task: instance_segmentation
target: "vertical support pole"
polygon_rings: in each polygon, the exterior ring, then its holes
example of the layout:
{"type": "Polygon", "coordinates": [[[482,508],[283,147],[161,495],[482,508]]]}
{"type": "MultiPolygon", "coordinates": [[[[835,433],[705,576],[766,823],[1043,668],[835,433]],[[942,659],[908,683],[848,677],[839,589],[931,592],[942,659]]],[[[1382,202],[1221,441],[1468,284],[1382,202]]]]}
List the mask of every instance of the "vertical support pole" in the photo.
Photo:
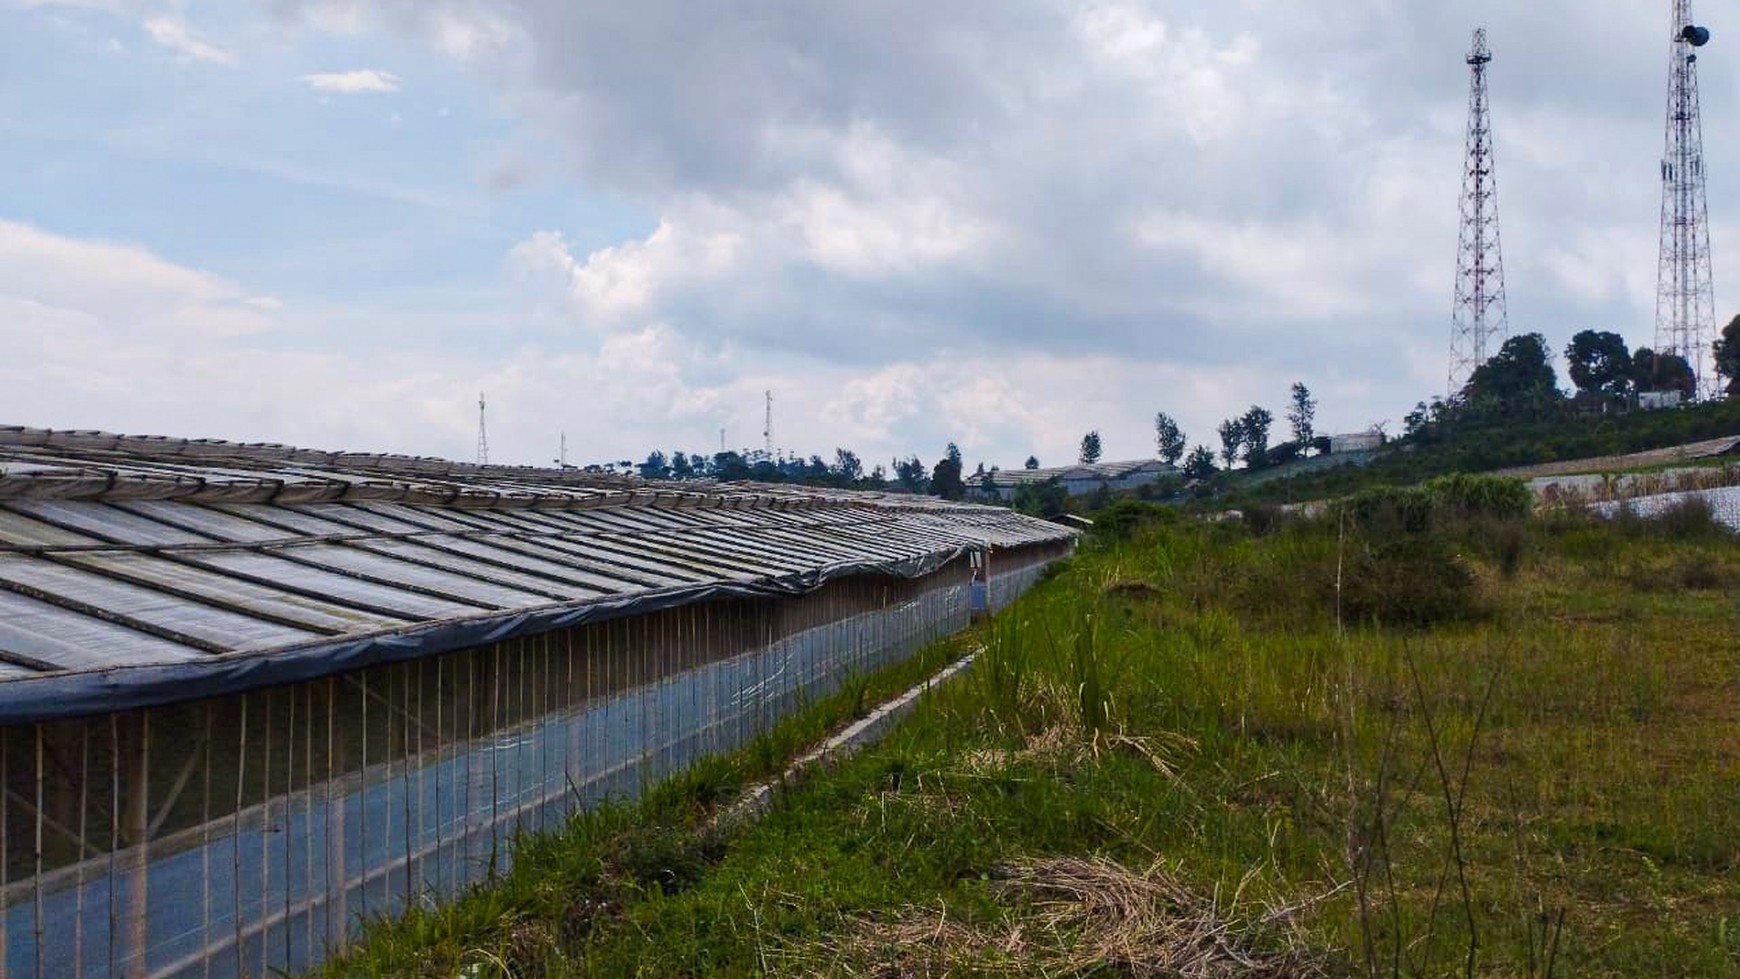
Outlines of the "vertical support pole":
{"type": "Polygon", "coordinates": [[[138,735],[134,748],[126,762],[129,776],[128,825],[133,844],[131,857],[130,890],[129,967],[123,974],[142,978],[148,974],[149,930],[148,900],[149,848],[149,766],[152,731],[151,716],[147,710],[136,713],[138,735]]]}
{"type": "Polygon", "coordinates": [[[358,878],[361,885],[359,895],[362,916],[366,918],[370,912],[368,877],[371,865],[369,830],[369,734],[370,707],[369,672],[365,670],[356,677],[361,693],[361,718],[360,759],[357,796],[359,820],[360,853],[358,878]]]}
{"type": "Polygon", "coordinates": [[[33,903],[33,926],[36,948],[34,959],[34,973],[37,979],[42,979],[45,967],[44,916],[42,885],[44,869],[43,839],[44,823],[45,769],[44,761],[45,751],[43,726],[39,723],[34,726],[35,791],[34,850],[34,872],[32,885],[33,903]]]}
{"type": "MultiPolygon", "coordinates": [[[[79,724],[80,752],[78,839],[74,936],[73,969],[75,977],[84,978],[84,945],[86,862],[88,852],[89,772],[89,720],[81,720],[79,724]]],[[[4,959],[0,957],[0,973],[4,973],[4,959]]]]}
{"type": "Polygon", "coordinates": [[[329,677],[326,682],[326,788],[327,816],[326,837],[328,852],[326,894],[325,940],[328,950],[334,949],[344,940],[347,920],[348,882],[346,875],[346,820],[344,795],[341,788],[340,745],[337,726],[339,684],[336,677],[329,677]]]}
{"type": "Polygon", "coordinates": [[[211,886],[212,846],[211,836],[212,812],[212,749],[214,730],[215,703],[208,701],[203,710],[202,764],[201,841],[201,947],[202,973],[205,979],[210,979],[213,964],[214,938],[212,925],[213,917],[211,886]]]}
{"type": "Polygon", "coordinates": [[[444,824],[443,773],[447,766],[443,760],[442,742],[446,736],[445,716],[446,684],[446,666],[449,656],[444,655],[436,658],[435,706],[436,763],[433,790],[435,854],[433,884],[435,895],[441,899],[446,899],[457,890],[449,890],[445,871],[446,847],[444,824]]]}
{"type": "Polygon", "coordinates": [[[316,858],[314,825],[316,820],[315,806],[316,786],[314,747],[317,716],[315,707],[314,684],[304,684],[303,777],[304,807],[303,818],[303,856],[304,866],[303,899],[306,909],[304,913],[304,953],[311,963],[316,957],[314,923],[316,911],[316,892],[314,872],[316,858]]]}
{"type": "Polygon", "coordinates": [[[241,862],[242,814],[245,802],[248,712],[249,696],[245,694],[240,697],[235,808],[232,814],[232,909],[234,918],[236,969],[237,975],[246,975],[245,950],[245,924],[241,888],[241,862]]]}

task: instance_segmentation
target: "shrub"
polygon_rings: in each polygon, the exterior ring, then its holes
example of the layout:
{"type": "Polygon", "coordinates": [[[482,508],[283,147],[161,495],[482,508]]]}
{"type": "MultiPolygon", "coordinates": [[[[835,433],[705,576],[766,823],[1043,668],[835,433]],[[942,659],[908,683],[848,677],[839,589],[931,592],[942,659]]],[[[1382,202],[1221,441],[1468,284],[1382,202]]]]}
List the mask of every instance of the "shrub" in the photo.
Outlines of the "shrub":
{"type": "Polygon", "coordinates": [[[1173,507],[1127,499],[1116,502],[1094,516],[1093,538],[1102,543],[1112,543],[1130,540],[1139,529],[1150,526],[1174,523],[1178,521],[1178,513],[1173,507]]]}
{"type": "Polygon", "coordinates": [[[1265,536],[1272,533],[1282,525],[1285,516],[1280,507],[1267,504],[1250,504],[1241,510],[1243,525],[1255,536],[1265,536]]]}
{"type": "Polygon", "coordinates": [[[1481,600],[1476,575],[1447,539],[1436,535],[1410,535],[1379,542],[1358,550],[1347,563],[1343,577],[1341,604],[1343,618],[1351,622],[1374,622],[1385,625],[1420,627],[1449,622],[1483,619],[1490,611],[1481,600]]]}
{"type": "Polygon", "coordinates": [[[1476,519],[1519,520],[1528,516],[1533,506],[1532,492],[1519,480],[1490,476],[1457,474],[1432,480],[1419,486],[1407,487],[1384,486],[1366,490],[1343,501],[1340,509],[1358,525],[1369,531],[1392,534],[1399,532],[1419,534],[1454,521],[1476,519]]]}
{"type": "Polygon", "coordinates": [[[1717,519],[1709,502],[1702,496],[1688,495],[1667,506],[1653,518],[1653,522],[1660,535],[1676,540],[1705,540],[1725,536],[1730,533],[1727,527],[1717,519]]]}
{"type": "Polygon", "coordinates": [[[1533,494],[1522,480],[1486,475],[1453,474],[1430,481],[1422,487],[1432,497],[1435,508],[1451,510],[1465,516],[1483,516],[1504,519],[1519,519],[1529,515],[1533,507],[1533,494]]]}

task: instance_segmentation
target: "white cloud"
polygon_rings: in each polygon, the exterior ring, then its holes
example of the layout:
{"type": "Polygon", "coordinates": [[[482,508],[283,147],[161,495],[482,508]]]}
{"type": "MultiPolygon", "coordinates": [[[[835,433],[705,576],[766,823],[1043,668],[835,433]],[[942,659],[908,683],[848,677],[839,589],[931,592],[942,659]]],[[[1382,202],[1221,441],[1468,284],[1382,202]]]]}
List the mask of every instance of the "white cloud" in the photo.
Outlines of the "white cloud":
{"type": "Polygon", "coordinates": [[[399,91],[399,79],[394,73],[373,69],[358,69],[349,71],[306,74],[301,79],[315,91],[340,94],[387,93],[399,91]]]}
{"type": "Polygon", "coordinates": [[[277,309],[277,300],[253,295],[223,278],[165,260],[139,247],[60,236],[23,223],[0,220],[0,297],[41,310],[83,318],[100,326],[136,336],[148,334],[185,340],[230,337],[261,333],[271,328],[267,313],[277,309]]]}
{"type": "Polygon", "coordinates": [[[573,308],[587,324],[598,328],[619,325],[632,316],[654,314],[660,305],[699,282],[719,280],[737,268],[744,249],[744,235],[725,228],[695,228],[666,219],[644,239],[598,249],[581,261],[575,258],[561,233],[541,231],[513,248],[509,256],[510,265],[525,274],[554,280],[562,287],[573,308]]]}
{"type": "Polygon", "coordinates": [[[218,46],[197,34],[183,21],[171,16],[158,16],[145,21],[143,28],[155,43],[177,53],[187,59],[233,67],[239,62],[234,53],[218,46]]]}

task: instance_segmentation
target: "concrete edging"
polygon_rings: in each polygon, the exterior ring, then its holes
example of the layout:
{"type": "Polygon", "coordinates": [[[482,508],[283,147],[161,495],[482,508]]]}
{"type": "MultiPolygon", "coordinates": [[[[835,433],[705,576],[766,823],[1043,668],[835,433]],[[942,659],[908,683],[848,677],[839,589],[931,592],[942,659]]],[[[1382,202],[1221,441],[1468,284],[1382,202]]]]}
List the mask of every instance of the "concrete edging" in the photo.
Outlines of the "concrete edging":
{"type": "Polygon", "coordinates": [[[923,695],[969,669],[981,650],[975,650],[896,697],[880,705],[865,716],[824,741],[817,747],[796,759],[778,778],[752,786],[710,822],[709,828],[716,830],[737,828],[756,822],[769,810],[776,792],[797,782],[810,770],[846,758],[883,737],[894,724],[912,712],[923,695]]]}

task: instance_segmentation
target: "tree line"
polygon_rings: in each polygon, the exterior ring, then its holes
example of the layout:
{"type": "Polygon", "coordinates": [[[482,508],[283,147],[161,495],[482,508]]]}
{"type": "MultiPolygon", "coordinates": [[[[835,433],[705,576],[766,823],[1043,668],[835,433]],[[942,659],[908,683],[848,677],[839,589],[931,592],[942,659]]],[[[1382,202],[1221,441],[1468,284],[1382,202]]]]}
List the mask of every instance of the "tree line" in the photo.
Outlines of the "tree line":
{"type": "MultiPolygon", "coordinates": [[[[928,467],[916,455],[893,459],[888,467],[878,464],[867,470],[857,452],[836,447],[832,463],[815,454],[808,457],[722,451],[714,454],[654,451],[638,464],[627,461],[584,467],[586,471],[605,473],[618,472],[656,481],[712,480],[732,482],[784,483],[858,490],[895,490],[956,500],[964,498],[967,486],[962,452],[952,441],[936,465],[928,467]]],[[[975,477],[985,474],[982,463],[975,477]]]]}
{"type": "MultiPolygon", "coordinates": [[[[1537,332],[1507,338],[1496,355],[1476,368],[1463,388],[1453,396],[1420,402],[1404,419],[1407,436],[1420,442],[1444,438],[1459,430],[1627,410],[1644,394],[1676,395],[1687,403],[1698,398],[1696,372],[1684,357],[1643,347],[1631,351],[1622,337],[1611,331],[1585,330],[1576,334],[1563,351],[1572,388],[1569,394],[1561,389],[1547,341],[1537,332]]],[[[1735,316],[1712,347],[1714,370],[1724,379],[1727,398],[1740,400],[1740,316],[1735,316]]]]}
{"type": "Polygon", "coordinates": [[[1176,420],[1164,411],[1157,413],[1154,421],[1157,456],[1164,462],[1178,468],[1188,479],[1201,480],[1242,463],[1251,470],[1268,468],[1329,451],[1329,439],[1316,433],[1315,420],[1318,403],[1303,381],[1291,385],[1289,402],[1284,417],[1291,429],[1291,439],[1271,445],[1274,414],[1262,405],[1253,405],[1242,413],[1221,422],[1216,431],[1220,445],[1219,453],[1208,444],[1198,444],[1187,450],[1190,440],[1176,420]]]}

